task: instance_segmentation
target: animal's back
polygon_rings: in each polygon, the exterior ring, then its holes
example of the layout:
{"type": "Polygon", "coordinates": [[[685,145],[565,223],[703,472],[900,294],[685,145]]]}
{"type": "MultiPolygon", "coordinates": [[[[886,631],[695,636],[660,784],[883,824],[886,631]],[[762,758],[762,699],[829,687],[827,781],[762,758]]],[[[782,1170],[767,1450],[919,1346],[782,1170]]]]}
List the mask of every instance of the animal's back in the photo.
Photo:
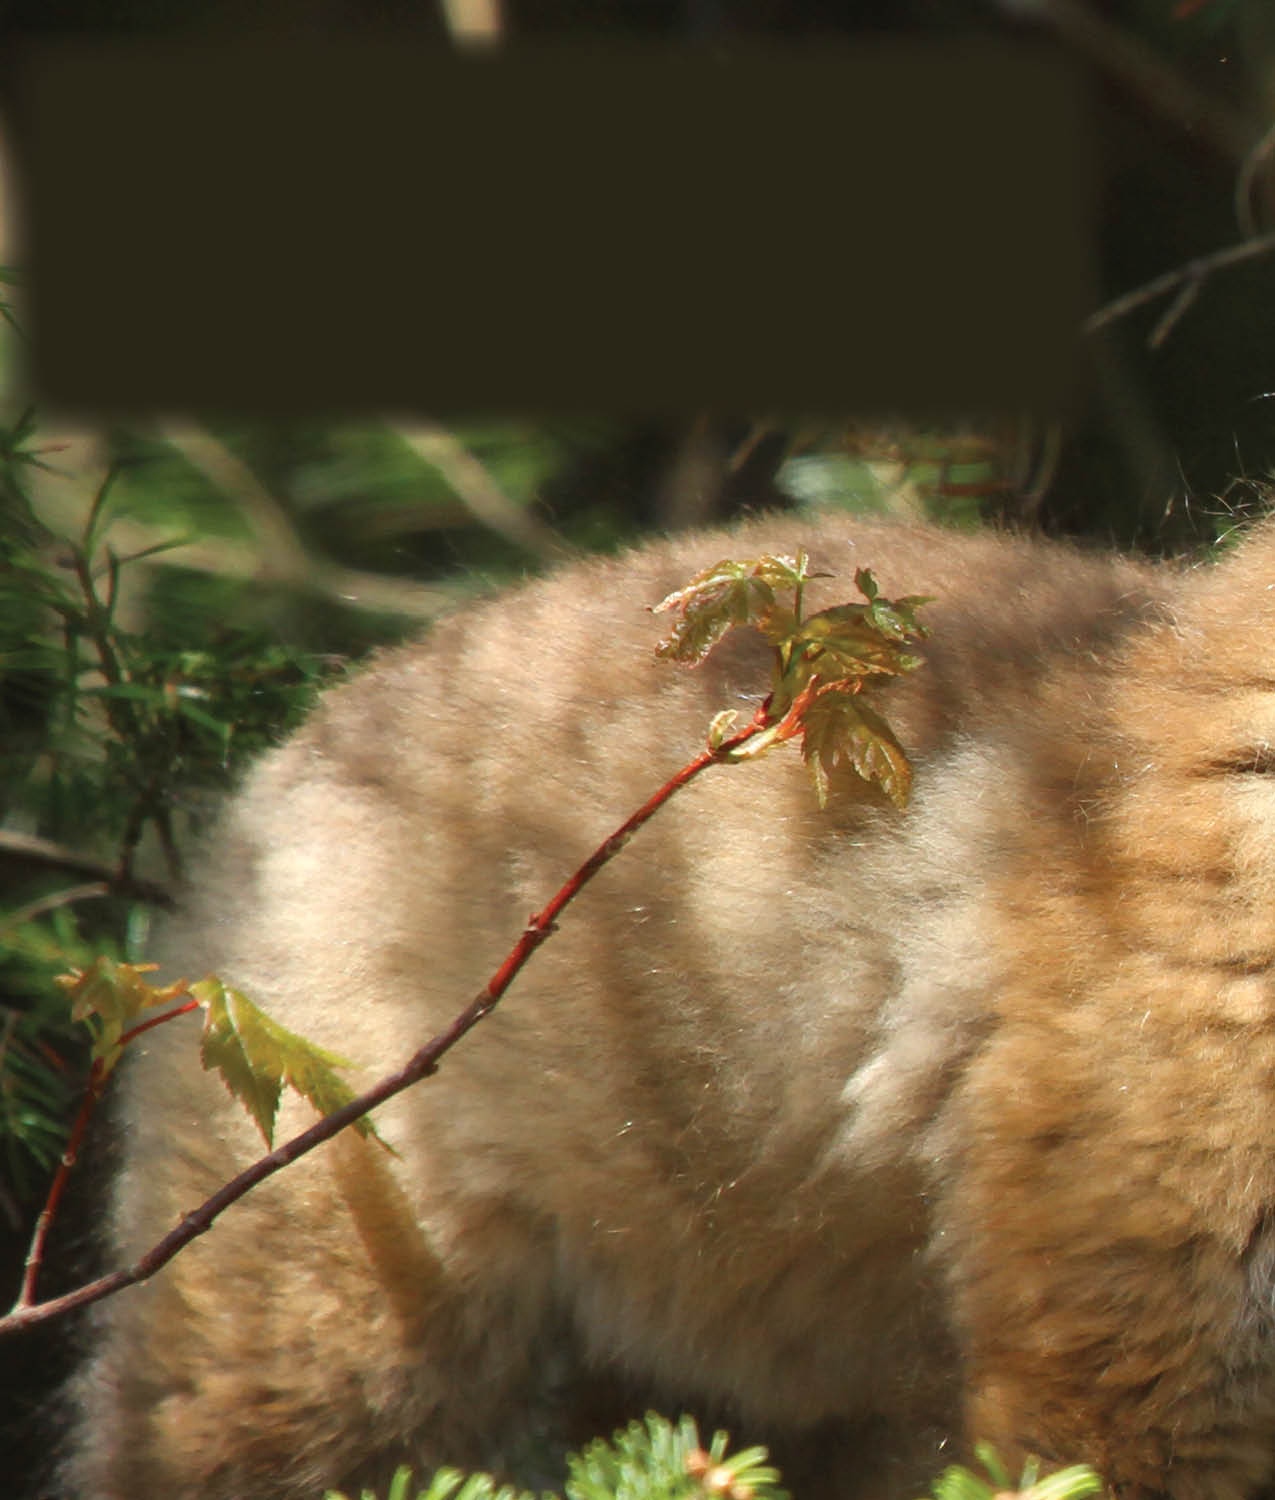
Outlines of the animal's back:
{"type": "MultiPolygon", "coordinates": [[[[1009,538],[835,520],[776,519],[582,566],[456,617],[327,696],[307,728],[262,763],[228,813],[192,902],[165,943],[174,970],[219,972],[294,1029],[366,1064],[369,1082],[450,1020],[493,970],[528,917],[599,840],[701,745],[711,714],[766,692],[765,652],[741,639],[694,673],[653,662],[650,603],[720,556],[807,548],[823,572],[810,606],[851,597],[855,567],[869,565],[886,594],[929,594],[927,664],[879,700],[916,766],[916,796],[906,815],[849,786],[821,813],[794,752],[701,777],[596,879],[493,1016],[377,1121],[399,1156],[344,1136],[256,1190],[150,1284],[105,1304],[80,1396],[86,1413],[72,1491],[83,1498],[301,1496],[394,1462],[491,1461],[555,1339],[658,1392],[734,1414],[740,1435],[838,1420],[872,1438],[849,1465],[881,1493],[909,1494],[949,1433],[1106,1465],[1111,1478],[1188,1497],[1245,1495],[1270,1469],[1269,1321],[1275,1050],[1267,968],[1275,954],[1274,675],[1261,662],[1274,633],[1275,541],[1261,536],[1229,567],[1194,578],[1009,538]]],[[[133,1256],[260,1149],[252,1130],[197,1063],[190,1034],[158,1036],[124,1080],[125,1161],[112,1214],[115,1254],[133,1256]]]]}

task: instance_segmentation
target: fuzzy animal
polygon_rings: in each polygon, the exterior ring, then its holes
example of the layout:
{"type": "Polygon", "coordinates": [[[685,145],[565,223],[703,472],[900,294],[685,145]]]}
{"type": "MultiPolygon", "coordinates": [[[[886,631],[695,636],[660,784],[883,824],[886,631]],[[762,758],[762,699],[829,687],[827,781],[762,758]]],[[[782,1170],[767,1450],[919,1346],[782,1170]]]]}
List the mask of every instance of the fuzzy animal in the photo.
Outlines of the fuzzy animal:
{"type": "MultiPolygon", "coordinates": [[[[861,785],[838,785],[823,812],[793,751],[701,776],[590,885],[501,1005],[426,1081],[378,1113],[395,1156],[347,1133],[252,1192],[151,1282],[102,1304],[74,1395],[81,1415],[64,1478],[74,1500],[311,1500],[327,1485],[382,1481],[396,1462],[516,1465],[516,1434],[563,1357],[664,1407],[723,1415],[741,1441],[762,1434],[821,1457],[797,1492],[907,1500],[935,1469],[988,1438],[1008,1460],[1092,1461],[1123,1496],[1245,1500],[1275,1472],[1275,529],[1260,527],[1217,567],[1156,567],[1025,539],[832,517],[777,518],[583,564],[457,615],[328,694],[303,730],[261,762],[229,808],[162,954],[172,973],[218,972],[295,1030],[365,1064],[359,1084],[399,1063],[462,1008],[565,874],[702,743],[714,712],[752,706],[768,687],[764,646],[732,636],[700,670],[656,663],[650,605],[718,557],[810,550],[812,608],[853,597],[855,568],[870,566],[885,595],[927,594],[925,664],[877,698],[915,765],[915,795],[904,813],[861,785]]],[[[108,1220],[111,1258],[133,1258],[261,1150],[254,1130],[177,1024],[152,1033],[121,1079],[120,1173],[108,1220]]],[[[299,1101],[285,1110],[285,1133],[313,1118],[299,1101]]]]}

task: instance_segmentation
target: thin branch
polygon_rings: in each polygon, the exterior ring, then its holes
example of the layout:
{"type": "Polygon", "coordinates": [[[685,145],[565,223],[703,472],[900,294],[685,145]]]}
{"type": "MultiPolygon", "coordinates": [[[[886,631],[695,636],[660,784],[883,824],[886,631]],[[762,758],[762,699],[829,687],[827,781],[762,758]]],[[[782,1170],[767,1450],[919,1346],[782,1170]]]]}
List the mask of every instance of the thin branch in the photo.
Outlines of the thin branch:
{"type": "Polygon", "coordinates": [[[745,436],[729,453],[726,463],[726,471],[728,475],[738,474],[749,460],[760,445],[768,438],[782,430],[780,422],[772,418],[751,421],[745,436]]]}
{"type": "Polygon", "coordinates": [[[34,900],[10,913],[0,925],[0,937],[24,924],[35,920],[49,912],[87,900],[103,898],[111,894],[111,887],[106,881],[99,881],[62,889],[34,900]]]}
{"type": "Polygon", "coordinates": [[[1234,204],[1237,222],[1243,234],[1250,236],[1256,235],[1259,227],[1256,205],[1257,189],[1263,173],[1268,169],[1271,155],[1275,147],[1275,124],[1272,124],[1259,138],[1246,155],[1237,174],[1234,195],[1234,204]]]}
{"type": "Polygon", "coordinates": [[[560,560],[571,551],[555,532],[506,496],[489,471],[449,430],[435,423],[417,421],[395,425],[393,430],[417,455],[438,472],[472,515],[486,527],[545,562],[560,560]]]}
{"type": "MultiPolygon", "coordinates": [[[[81,1103],[42,1210],[37,1220],[25,1261],[23,1279],[14,1310],[34,1305],[35,1287],[43,1260],[45,1244],[72,1170],[76,1164],[90,1120],[100,1100],[111,1070],[99,1055],[93,1059],[81,1103]]],[[[199,1002],[192,998],[174,1008],[140,1022],[122,1034],[117,1045],[121,1048],[143,1033],[198,1008],[199,1002]]]]}
{"type": "MultiPolygon", "coordinates": [[[[494,1009],[516,976],[551,934],[562,911],[672,796],[710,766],[731,760],[733,753],[762,730],[766,723],[767,707],[764,703],[746,728],[714,748],[704,750],[664,784],[594,851],[540,912],[533,914],[505,961],[451,1025],[420,1048],[403,1067],[251,1165],[195,1209],[135,1263],[44,1303],[19,1302],[0,1322],[0,1335],[11,1334],[88,1305],[151,1277],[191,1241],[208,1230],[219,1215],[252,1188],[324,1142],[379,1105],[436,1072],[443,1056],[494,1009]]],[[[94,1102],[87,1097],[80,1113],[85,1122],[94,1102]]],[[[28,1267],[23,1294],[32,1275],[28,1267]]]]}
{"type": "MultiPolygon", "coordinates": [[[[116,867],[104,861],[84,855],[66,846],[41,837],[9,830],[0,830],[0,854],[9,854],[74,874],[86,876],[105,885],[109,893],[133,897],[168,909],[174,905],[173,897],[167,889],[154,882],[133,876],[123,877],[116,867]]],[[[85,887],[71,899],[80,899],[100,893],[85,887]]],[[[9,925],[14,925],[15,919],[10,919],[9,925]]]]}
{"type": "Polygon", "coordinates": [[[1082,326],[1085,334],[1091,335],[1143,305],[1176,290],[1179,294],[1165,315],[1159,320],[1149,340],[1151,347],[1159,347],[1209,276],[1221,269],[1268,254],[1275,249],[1275,231],[1193,260],[1109,302],[1088,317],[1082,326]]]}
{"type": "Polygon", "coordinates": [[[1155,351],[1162,347],[1177,324],[1197,301],[1203,285],[1203,277],[1191,279],[1184,283],[1168,308],[1157,321],[1147,339],[1148,349],[1155,351]]]}
{"type": "Polygon", "coordinates": [[[1019,426],[1013,472],[1013,487],[1016,499],[1016,514],[1020,523],[1037,525],[1041,506],[1056,477],[1062,454],[1062,424],[1056,420],[1046,423],[1039,436],[1027,425],[1019,426]]]}
{"type": "MultiPolygon", "coordinates": [[[[474,595],[472,583],[429,583],[396,578],[334,564],[304,553],[304,565],[301,573],[283,572],[277,555],[270,576],[274,581],[372,610],[426,620],[474,595]]],[[[153,566],[196,570],[231,579],[259,579],[262,575],[260,550],[255,544],[227,538],[204,538],[176,541],[128,515],[112,517],[112,536],[121,555],[147,554],[146,561],[153,566]]],[[[35,505],[43,524],[54,533],[70,533],[78,527],[84,512],[86,484],[68,473],[57,472],[33,477],[32,486],[35,505]]],[[[85,439],[82,429],[66,429],[64,447],[83,446],[85,439]]],[[[97,456],[76,454],[74,462],[79,472],[98,465],[97,456]]],[[[286,555],[300,567],[300,555],[290,546],[286,555]]],[[[279,503],[269,496],[271,508],[279,503]]]]}
{"type": "Polygon", "coordinates": [[[1078,0],[994,0],[999,10],[1017,20],[1040,21],[1050,26],[1069,45],[1153,113],[1167,119],[1192,140],[1199,140],[1229,162],[1241,162],[1250,148],[1252,132],[1240,114],[1199,89],[1127,31],[1109,21],[1078,0]]]}
{"type": "MultiPolygon", "coordinates": [[[[168,422],[161,426],[163,436],[220,491],[236,501],[248,518],[269,561],[270,577],[301,578],[315,565],[297,534],[287,511],[243,461],[206,429],[195,424],[168,422]]],[[[441,475],[470,512],[486,526],[544,561],[562,558],[568,550],[554,532],[508,498],[485,467],[451,432],[435,423],[421,422],[394,427],[401,439],[441,475]]]]}
{"type": "MultiPolygon", "coordinates": [[[[825,681],[819,670],[828,640],[803,635],[802,584],[808,573],[804,550],[795,561],[771,558],[730,566],[756,579],[772,569],[795,585],[792,639],[771,641],[776,654],[774,686],[745,728],[727,738],[725,728],[736,714],[715,717],[708,746],[659,787],[630,817],[603,841],[539,912],[533,913],[503,963],[451,1025],[420,1048],[402,1068],[263,1157],[218,1190],[133,1264],[40,1305],[29,1301],[52,1206],[46,1211],[17,1304],[0,1323],[0,1334],[12,1332],[94,1302],[152,1276],[194,1238],[208,1230],[219,1214],[254,1187],[394,1096],[437,1072],[441,1058],[495,1008],[517,975],[552,933],[562,912],[670,798],[711,766],[751,758],[778,742],[803,736],[803,755],[817,771],[820,802],[834,755],[827,744],[811,745],[807,712],[816,700],[831,692],[858,693],[868,673],[910,670],[919,663],[899,653],[900,631],[921,637],[928,633],[912,620],[911,600],[892,605],[893,623],[880,631],[881,649],[870,656],[851,646],[861,668],[825,681]]],[[[697,632],[722,626],[722,604],[713,569],[653,608],[682,607],[683,621],[659,649],[660,655],[686,661],[700,659],[712,644],[697,632]]],[[[858,758],[846,764],[901,806],[906,797],[897,784],[898,771],[864,770],[858,758]]],[[[101,1090],[102,1069],[97,1062],[80,1116],[83,1122],[101,1090]]],[[[856,580],[874,609],[887,607],[861,572],[856,580]]],[[[836,651],[857,639],[853,634],[826,655],[844,671],[845,663],[836,651]]],[[[78,1121],[69,1156],[78,1145],[83,1125],[78,1121]]],[[[123,1042],[151,1023],[147,1022],[119,1039],[123,1042]]]]}
{"type": "Polygon", "coordinates": [[[14,1310],[33,1306],[36,1282],[43,1259],[44,1246],[71,1171],[77,1159],[90,1120],[103,1091],[108,1076],[99,1059],[95,1058],[77,1115],[43,1208],[37,1219],[24,1267],[22,1282],[14,1310]]]}
{"type": "Polygon", "coordinates": [[[160,435],[219,492],[233,501],[245,516],[258,542],[262,576],[271,579],[304,577],[310,565],[308,553],[296,531],[285,507],[275,498],[248,465],[202,425],[171,420],[159,423],[160,435]]]}

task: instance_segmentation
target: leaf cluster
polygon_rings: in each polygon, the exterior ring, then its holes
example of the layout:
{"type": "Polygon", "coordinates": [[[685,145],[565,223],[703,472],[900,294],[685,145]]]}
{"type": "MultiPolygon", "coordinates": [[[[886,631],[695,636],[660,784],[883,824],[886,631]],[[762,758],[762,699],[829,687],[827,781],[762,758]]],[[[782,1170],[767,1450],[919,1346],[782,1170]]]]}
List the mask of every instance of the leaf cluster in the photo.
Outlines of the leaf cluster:
{"type": "Polygon", "coordinates": [[[108,474],[77,537],[56,536],[41,522],[30,501],[29,483],[35,471],[53,467],[30,408],[0,427],[0,842],[0,1201],[16,1224],[17,1203],[33,1195],[61,1152],[84,1049],[53,978],[99,954],[114,960],[137,954],[145,937],[148,907],[165,898],[163,886],[139,873],[155,849],[174,875],[180,868],[181,824],[199,815],[198,789],[226,786],[238,764],[302,715],[315,693],[322,669],[317,659],[243,634],[204,625],[196,639],[163,639],[126,625],[121,578],[130,564],[160,548],[121,557],[109,542],[114,474],[108,474]]]}
{"type": "MultiPolygon", "coordinates": [[[[284,1028],[242,994],[213,975],[193,984],[183,980],[157,988],[143,977],[154,965],[123,963],[99,956],[88,967],[57,978],[70,1001],[72,1019],[87,1024],[92,1038],[91,1054],[99,1077],[103,1078],[113,1069],[125,1045],[142,1030],[200,1006],[206,1013],[199,1054],[205,1070],[218,1072],[231,1093],[245,1106],[270,1148],[283,1086],[292,1087],[323,1116],[348,1103],[355,1095],[336,1070],[352,1067],[351,1063],[284,1028]],[[145,1020],[148,1012],[159,1012],[166,1006],[174,1008],[145,1020]]],[[[370,1121],[364,1118],[353,1123],[360,1134],[376,1136],[370,1121]]]]}
{"type": "MultiPolygon", "coordinates": [[[[115,836],[120,869],[127,871],[145,830],[155,830],[172,867],[178,859],[172,824],[174,787],[224,783],[233,760],[260,747],[278,728],[279,709],[295,719],[311,699],[319,674],[317,664],[298,654],[227,633],[208,645],[183,647],[125,628],[118,616],[121,572],[128,564],[178,545],[180,541],[161,543],[127,557],[118,556],[107,538],[107,501],[116,474],[110,472],[99,488],[80,537],[70,540],[50,536],[30,511],[7,507],[0,542],[0,653],[3,685],[48,707],[24,745],[33,773],[39,761],[53,822],[73,822],[79,839],[91,831],[115,836]]],[[[5,766],[4,785],[14,796],[16,766],[5,766]]],[[[22,461],[41,462],[24,450],[22,461]]]]}
{"type": "Polygon", "coordinates": [[[146,1010],[174,1004],[188,996],[188,987],[184,979],[163,987],[152,987],[142,976],[154,970],[154,965],[134,965],[98,955],[87,968],[57,976],[55,981],[68,997],[71,1020],[86,1024],[91,1037],[91,1058],[103,1078],[113,1070],[127,1038],[136,1032],[138,1020],[146,1010]]]}
{"type": "MultiPolygon", "coordinates": [[[[728,1455],[728,1434],[718,1430],[705,1450],[693,1419],[684,1415],[677,1424],[650,1412],[643,1421],[634,1421],[607,1440],[600,1437],[567,1458],[567,1475],[563,1490],[566,1500],[788,1500],[777,1471],[768,1462],[765,1448],[753,1447],[728,1455]]],[[[488,1474],[463,1475],[454,1469],[438,1469],[427,1487],[416,1490],[414,1500],[537,1500],[531,1493],[498,1483],[488,1474]]],[[[393,1479],[384,1500],[413,1500],[411,1471],[400,1467],[393,1479]]],[[[329,1491],[324,1500],[347,1500],[341,1493],[329,1491]]],[[[364,1489],[360,1500],[377,1500],[372,1492],[364,1489]]],[[[547,1493],[539,1500],[558,1500],[547,1493]]]]}
{"type": "MultiPolygon", "coordinates": [[[[912,775],[905,752],[887,721],[863,701],[864,691],[875,681],[913,671],[922,663],[914,648],[928,632],[915,615],[925,596],[883,599],[870,570],[858,569],[854,580],[865,601],[836,605],[806,616],[803,609],[804,585],[813,576],[805,552],[795,558],[768,555],[748,560],[722,559],[660,602],[655,610],[681,613],[669,637],[656,648],[660,658],[690,664],[699,663],[730,629],[751,625],[766,639],[773,651],[772,683],[759,732],[730,752],[729,759],[750,759],[789,739],[797,738],[821,805],[827,802],[832,777],[842,770],[876,786],[900,808],[907,804],[912,775]]],[[[710,730],[710,747],[722,747],[733,725],[733,716],[718,715],[710,730]]]]}
{"type": "Polygon", "coordinates": [[[1084,1500],[1103,1491],[1103,1481],[1096,1471],[1088,1465],[1074,1465],[1041,1477],[1039,1459],[1028,1458],[1016,1482],[1011,1477],[998,1453],[989,1443],[975,1443],[975,1452],[986,1474],[986,1479],[965,1466],[950,1466],[935,1480],[932,1489],[934,1500],[1003,1500],[1016,1494],[1023,1500],[1084,1500]]]}
{"type": "MultiPolygon", "coordinates": [[[[287,1085],[309,1101],[320,1115],[327,1115],[349,1103],[355,1094],[335,1070],[355,1066],[351,1061],[322,1048],[282,1026],[239,991],[223,985],[214,975],[190,986],[190,993],[206,1010],[206,1020],[200,1051],[203,1068],[218,1071],[232,1094],[242,1102],[258,1126],[268,1147],[273,1144],[274,1127],[283,1086],[287,1085]]],[[[364,1136],[377,1134],[367,1116],[355,1120],[352,1127],[364,1136]]]]}
{"type": "MultiPolygon", "coordinates": [[[[677,1424],[652,1412],[643,1421],[634,1421],[607,1440],[600,1437],[567,1458],[566,1500],[789,1500],[777,1470],[767,1462],[767,1450],[756,1446],[728,1455],[728,1435],[717,1430],[706,1451],[701,1445],[695,1420],[684,1415],[677,1424]]],[[[1073,1465],[1041,1477],[1039,1459],[1029,1458],[1015,1483],[993,1446],[976,1442],[975,1451],[987,1477],[959,1464],[942,1471],[931,1487],[932,1500],[1003,1500],[1016,1495],[1022,1500],[1085,1500],[1104,1491],[1102,1478],[1088,1465],[1073,1465]]],[[[464,1475],[452,1468],[440,1468],[426,1487],[413,1489],[411,1469],[402,1466],[395,1474],[383,1500],[538,1500],[532,1493],[496,1481],[486,1473],[464,1475]]],[[[348,1500],[341,1492],[328,1491],[323,1500],[348,1500]]],[[[364,1488],[359,1500],[378,1500],[373,1492],[364,1488]]],[[[547,1492],[539,1500],[559,1500],[547,1492]]]]}

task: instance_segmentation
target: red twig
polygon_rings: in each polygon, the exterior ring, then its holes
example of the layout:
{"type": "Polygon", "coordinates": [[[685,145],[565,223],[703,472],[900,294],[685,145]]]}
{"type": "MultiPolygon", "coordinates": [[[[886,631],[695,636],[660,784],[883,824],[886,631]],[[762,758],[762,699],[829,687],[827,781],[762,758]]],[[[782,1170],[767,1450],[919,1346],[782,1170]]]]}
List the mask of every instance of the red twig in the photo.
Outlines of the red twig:
{"type": "Polygon", "coordinates": [[[143,1021],[122,1033],[118,1043],[120,1047],[126,1046],[138,1036],[181,1015],[186,1014],[200,1007],[200,1001],[192,998],[173,1009],[143,1021]]]}
{"type": "MultiPolygon", "coordinates": [[[[696,756],[662,786],[594,851],[541,911],[533,914],[508,956],[485,985],[454,1021],[417,1051],[403,1067],[251,1165],[190,1213],[136,1262],[63,1295],[38,1304],[30,1300],[43,1240],[90,1115],[105,1082],[95,1067],[67,1149],[36,1231],[21,1294],[13,1309],[0,1320],[0,1335],[10,1334],[93,1303],[152,1276],[192,1240],[209,1229],[219,1214],[257,1185],[390,1098],[437,1071],[440,1059],[494,1008],[535,951],[550,935],[561,912],[672,796],[710,766],[729,760],[733,752],[767,726],[768,699],[742,731],[696,756]]],[[[120,1038],[122,1042],[197,1005],[194,1001],[142,1023],[120,1038]]]]}
{"type": "MultiPolygon", "coordinates": [[[[70,1174],[78,1158],[89,1121],[105,1087],[109,1072],[101,1058],[95,1058],[91,1066],[83,1097],[44,1205],[36,1223],[25,1262],[23,1278],[19,1294],[10,1315],[35,1305],[34,1294],[49,1230],[54,1220],[70,1174]]],[[[198,1007],[199,1002],[193,999],[178,1007],[140,1023],[121,1035],[118,1046],[125,1046],[141,1033],[198,1007]]],[[[0,1320],[1,1329],[7,1320],[0,1320]]]]}
{"type": "Polygon", "coordinates": [[[34,1293],[49,1229],[54,1219],[72,1169],[77,1159],[89,1121],[104,1088],[107,1076],[100,1059],[94,1059],[80,1106],[44,1205],[38,1217],[27,1254],[20,1291],[10,1316],[34,1305],[34,1293]]]}

